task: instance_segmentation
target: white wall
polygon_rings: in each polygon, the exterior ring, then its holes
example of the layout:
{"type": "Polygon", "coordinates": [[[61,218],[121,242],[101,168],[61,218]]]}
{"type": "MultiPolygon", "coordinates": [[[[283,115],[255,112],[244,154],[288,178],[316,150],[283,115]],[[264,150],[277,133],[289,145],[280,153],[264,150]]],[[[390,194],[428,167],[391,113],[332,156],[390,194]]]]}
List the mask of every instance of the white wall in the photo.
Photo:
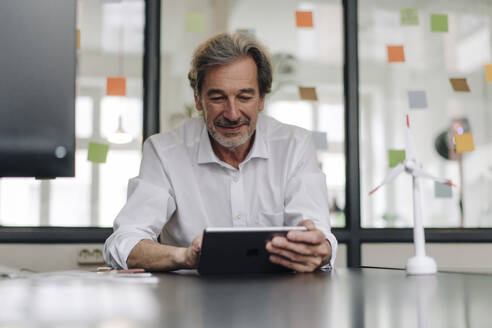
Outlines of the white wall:
{"type": "Polygon", "coordinates": [[[92,270],[104,264],[84,265],[78,265],[77,260],[79,252],[83,249],[87,249],[91,250],[98,249],[102,251],[103,244],[0,244],[0,267],[4,266],[17,269],[24,269],[36,272],[43,272],[65,270],[92,270]]]}
{"type": "MultiPolygon", "coordinates": [[[[492,243],[426,243],[426,253],[435,259],[438,266],[438,270],[484,272],[492,272],[492,243]]],[[[407,259],[414,255],[413,244],[407,243],[371,243],[362,245],[362,265],[365,266],[404,268],[406,263],[407,259]]]]}

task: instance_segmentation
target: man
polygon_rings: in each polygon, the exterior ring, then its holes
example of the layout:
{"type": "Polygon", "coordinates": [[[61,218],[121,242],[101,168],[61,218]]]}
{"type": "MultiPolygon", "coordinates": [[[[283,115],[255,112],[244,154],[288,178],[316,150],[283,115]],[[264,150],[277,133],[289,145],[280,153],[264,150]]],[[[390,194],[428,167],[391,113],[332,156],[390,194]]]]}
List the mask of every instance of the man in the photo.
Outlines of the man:
{"type": "Polygon", "coordinates": [[[195,52],[188,77],[194,92],[196,109],[203,113],[203,118],[192,118],[172,132],[152,136],[145,142],[139,176],[130,180],[128,201],[115,220],[113,233],[105,243],[104,255],[106,262],[115,267],[139,267],[154,271],[197,268],[203,228],[215,226],[264,226],[305,225],[309,231],[291,231],[284,237],[276,237],[265,246],[272,262],[299,272],[310,272],[322,266],[332,265],[335,258],[337,242],[330,229],[325,178],[318,166],[310,133],[303,129],[282,124],[274,119],[258,114],[264,109],[265,97],[271,88],[272,72],[269,56],[257,41],[243,34],[230,35],[224,33],[211,38],[199,46],[195,52]],[[156,242],[160,234],[160,243],[156,242]]]}

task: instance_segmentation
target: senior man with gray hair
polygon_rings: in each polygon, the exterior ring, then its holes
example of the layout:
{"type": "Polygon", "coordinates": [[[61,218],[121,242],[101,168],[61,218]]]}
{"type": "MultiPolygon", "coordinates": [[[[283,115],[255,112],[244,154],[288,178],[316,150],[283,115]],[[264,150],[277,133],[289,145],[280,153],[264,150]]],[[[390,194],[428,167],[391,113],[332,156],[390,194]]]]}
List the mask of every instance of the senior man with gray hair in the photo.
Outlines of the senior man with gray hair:
{"type": "Polygon", "coordinates": [[[223,33],[208,39],[196,49],[188,77],[194,92],[196,109],[203,112],[203,118],[191,118],[173,131],[152,136],[145,142],[139,175],[129,181],[127,202],[114,222],[114,232],[105,242],[104,254],[106,262],[114,267],[125,268],[138,267],[153,271],[164,271],[196,268],[198,264],[203,228],[218,226],[267,226],[302,225],[307,227],[307,231],[290,231],[286,237],[276,236],[265,245],[272,262],[299,272],[311,272],[322,266],[334,265],[337,242],[330,230],[328,198],[324,174],[319,169],[310,132],[294,126],[283,124],[259,113],[264,109],[265,95],[271,91],[272,69],[269,55],[257,41],[247,35],[238,33],[232,34],[223,33]]]}

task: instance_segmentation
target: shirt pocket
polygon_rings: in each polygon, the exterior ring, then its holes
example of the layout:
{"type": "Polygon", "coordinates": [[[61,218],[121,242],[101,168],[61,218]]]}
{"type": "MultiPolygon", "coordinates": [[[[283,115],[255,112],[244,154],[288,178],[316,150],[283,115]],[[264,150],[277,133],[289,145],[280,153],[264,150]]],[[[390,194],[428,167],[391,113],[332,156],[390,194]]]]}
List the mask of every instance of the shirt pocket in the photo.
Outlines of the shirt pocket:
{"type": "Polygon", "coordinates": [[[272,212],[259,211],[256,217],[256,221],[259,227],[260,226],[268,227],[279,226],[283,226],[284,224],[284,214],[283,212],[279,212],[271,213],[272,212]]]}

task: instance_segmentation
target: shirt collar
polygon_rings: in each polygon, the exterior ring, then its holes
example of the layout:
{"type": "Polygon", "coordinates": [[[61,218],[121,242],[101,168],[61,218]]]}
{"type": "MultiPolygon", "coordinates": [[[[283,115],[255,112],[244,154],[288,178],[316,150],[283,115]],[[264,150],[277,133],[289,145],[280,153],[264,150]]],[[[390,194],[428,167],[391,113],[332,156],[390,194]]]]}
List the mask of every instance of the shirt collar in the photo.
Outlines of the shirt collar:
{"type": "MultiPolygon", "coordinates": [[[[259,114],[258,117],[255,135],[255,139],[252,148],[243,163],[248,161],[253,158],[269,158],[269,150],[266,138],[266,133],[264,124],[263,119],[263,115],[259,114]]],[[[213,151],[210,140],[207,127],[204,121],[203,124],[200,139],[198,154],[198,164],[213,163],[219,163],[220,161],[217,157],[213,151]]]]}

